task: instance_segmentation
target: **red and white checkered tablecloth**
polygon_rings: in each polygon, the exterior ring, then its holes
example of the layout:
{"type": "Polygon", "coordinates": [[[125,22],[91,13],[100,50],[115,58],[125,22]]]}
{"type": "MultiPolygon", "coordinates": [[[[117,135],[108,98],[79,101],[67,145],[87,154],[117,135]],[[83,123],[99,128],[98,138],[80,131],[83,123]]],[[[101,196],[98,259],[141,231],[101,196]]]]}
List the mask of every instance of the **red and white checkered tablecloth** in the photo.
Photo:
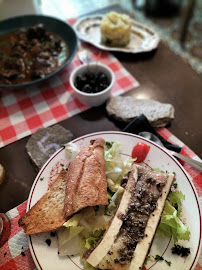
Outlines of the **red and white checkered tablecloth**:
{"type": "MultiPolygon", "coordinates": [[[[26,237],[22,229],[18,225],[18,220],[21,216],[25,214],[26,210],[27,202],[26,200],[25,202],[11,210],[6,213],[10,219],[11,223],[11,234],[8,241],[4,245],[0,250],[0,270],[31,270],[36,269],[33,260],[31,256],[26,237]],[[23,250],[23,256],[21,253],[23,250]]],[[[187,156],[194,158],[198,158],[193,151],[192,151],[172,134],[165,128],[162,128],[157,130],[164,138],[182,147],[182,153],[187,156]]],[[[201,173],[186,163],[182,162],[182,164],[185,169],[190,175],[193,179],[194,184],[198,193],[201,203],[202,201],[202,173],[201,173]]],[[[202,256],[200,256],[199,260],[194,270],[202,270],[202,256]]],[[[184,270],[182,269],[175,269],[178,270],[184,270]]]]}
{"type": "MultiPolygon", "coordinates": [[[[43,127],[47,127],[88,109],[88,107],[82,104],[77,100],[69,83],[69,77],[74,68],[81,64],[77,56],[77,54],[71,63],[58,75],[40,85],[22,89],[8,90],[0,89],[0,148],[6,145],[33,133],[38,129],[43,127]]],[[[139,85],[137,81],[122,65],[113,55],[105,51],[102,51],[90,45],[84,44],[84,47],[87,47],[92,54],[92,56],[95,60],[99,59],[100,62],[105,64],[112,69],[115,75],[115,83],[112,91],[112,95],[115,96],[131,90],[139,85]]],[[[74,19],[69,21],[72,25],[75,21],[74,19]]]]}

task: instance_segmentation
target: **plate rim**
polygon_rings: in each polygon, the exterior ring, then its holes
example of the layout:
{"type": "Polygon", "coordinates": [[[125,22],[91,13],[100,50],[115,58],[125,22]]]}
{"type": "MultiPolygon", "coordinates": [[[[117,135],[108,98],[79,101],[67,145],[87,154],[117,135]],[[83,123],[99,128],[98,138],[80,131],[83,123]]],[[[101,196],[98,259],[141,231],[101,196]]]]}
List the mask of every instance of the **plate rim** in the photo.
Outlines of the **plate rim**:
{"type": "MultiPolygon", "coordinates": [[[[200,237],[198,242],[198,246],[196,252],[196,254],[190,267],[190,268],[186,270],[193,270],[197,263],[200,255],[200,251],[202,246],[202,217],[200,204],[198,195],[195,187],[190,176],[183,167],[166,149],[155,143],[154,142],[135,134],[119,131],[100,131],[96,132],[95,132],[84,135],[76,138],[71,141],[73,143],[86,138],[99,135],[106,134],[112,134],[125,135],[137,138],[150,143],[161,150],[174,161],[181,170],[187,179],[193,191],[194,196],[197,204],[200,222],[200,231],[199,233],[200,237]]],[[[26,211],[27,212],[29,211],[32,197],[33,195],[34,190],[38,181],[39,181],[40,177],[44,170],[53,159],[62,151],[64,151],[64,147],[62,147],[54,153],[46,162],[41,169],[37,175],[30,190],[26,211]]],[[[40,264],[34,250],[33,244],[30,235],[27,235],[28,244],[29,246],[32,257],[38,269],[43,270],[43,269],[40,264]]],[[[80,267],[78,266],[81,269],[80,267]]]]}
{"type": "MultiPolygon", "coordinates": [[[[10,21],[14,21],[14,20],[22,18],[22,19],[27,18],[45,18],[61,23],[68,26],[71,30],[75,37],[75,41],[76,45],[71,56],[67,59],[65,61],[62,66],[60,66],[57,70],[52,73],[48,75],[43,78],[36,79],[36,80],[19,84],[9,85],[4,84],[0,84],[0,89],[6,89],[10,90],[22,88],[31,86],[36,85],[50,79],[52,77],[56,75],[66,68],[67,66],[73,59],[76,54],[78,47],[78,37],[76,32],[73,26],[72,26],[66,21],[53,16],[42,14],[28,14],[26,15],[20,15],[7,18],[1,21],[0,20],[0,25],[10,21]]],[[[66,42],[64,43],[67,45],[68,45],[66,42]]],[[[6,34],[7,33],[3,34],[6,35],[6,34]]],[[[18,29],[20,28],[15,28],[18,29]]]]}
{"type": "Polygon", "coordinates": [[[146,29],[147,29],[151,32],[156,36],[156,45],[152,48],[147,49],[143,50],[144,49],[137,51],[136,52],[130,49],[127,49],[123,47],[112,47],[104,45],[101,43],[95,43],[92,41],[90,41],[86,38],[82,36],[81,37],[80,31],[77,30],[77,28],[81,22],[88,18],[92,19],[95,18],[101,18],[105,15],[103,14],[95,14],[97,15],[84,16],[78,19],[74,25],[73,26],[73,27],[79,38],[80,39],[100,49],[107,51],[113,51],[136,54],[139,53],[143,53],[152,51],[156,49],[157,49],[158,46],[161,39],[160,38],[159,34],[150,27],[145,24],[143,24],[140,22],[132,18],[131,19],[135,24],[141,26],[146,29]]]}

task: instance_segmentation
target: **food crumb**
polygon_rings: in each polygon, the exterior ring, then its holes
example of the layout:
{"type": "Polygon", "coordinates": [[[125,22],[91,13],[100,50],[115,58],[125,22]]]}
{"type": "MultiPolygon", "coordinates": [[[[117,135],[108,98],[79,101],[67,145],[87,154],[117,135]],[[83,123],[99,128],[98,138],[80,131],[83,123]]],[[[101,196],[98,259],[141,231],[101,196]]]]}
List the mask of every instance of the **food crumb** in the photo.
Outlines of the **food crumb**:
{"type": "Polygon", "coordinates": [[[56,236],[56,232],[51,232],[50,235],[51,237],[55,237],[56,236]]]}
{"type": "Polygon", "coordinates": [[[46,239],[45,241],[49,247],[51,244],[51,239],[46,239]]]}
{"type": "Polygon", "coordinates": [[[22,250],[21,254],[22,256],[26,256],[24,252],[22,250]]]}

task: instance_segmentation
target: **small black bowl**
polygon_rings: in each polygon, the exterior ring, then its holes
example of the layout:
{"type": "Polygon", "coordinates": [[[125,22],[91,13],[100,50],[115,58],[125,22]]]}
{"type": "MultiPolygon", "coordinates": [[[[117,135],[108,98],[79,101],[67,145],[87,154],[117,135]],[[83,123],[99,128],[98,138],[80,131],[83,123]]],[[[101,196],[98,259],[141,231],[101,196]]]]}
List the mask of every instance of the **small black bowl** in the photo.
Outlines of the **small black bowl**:
{"type": "Polygon", "coordinates": [[[5,84],[1,85],[0,83],[0,88],[17,88],[34,85],[46,80],[57,74],[63,70],[72,60],[76,52],[78,44],[78,39],[76,34],[72,27],[66,22],[53,17],[40,15],[24,15],[10,18],[2,21],[0,21],[0,36],[3,36],[14,31],[18,29],[26,29],[33,25],[41,23],[45,25],[46,29],[51,32],[58,34],[65,42],[68,48],[69,52],[68,56],[63,65],[54,72],[50,74],[43,78],[38,79],[28,82],[20,84],[16,84],[8,85],[5,84]]]}

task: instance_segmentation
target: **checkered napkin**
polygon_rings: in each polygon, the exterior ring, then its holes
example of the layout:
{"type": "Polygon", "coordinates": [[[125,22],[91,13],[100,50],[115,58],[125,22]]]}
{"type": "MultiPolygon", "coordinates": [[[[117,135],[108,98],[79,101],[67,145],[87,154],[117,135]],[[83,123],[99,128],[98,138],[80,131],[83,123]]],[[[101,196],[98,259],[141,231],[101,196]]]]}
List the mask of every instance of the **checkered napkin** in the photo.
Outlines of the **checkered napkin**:
{"type": "MultiPolygon", "coordinates": [[[[77,100],[69,83],[69,78],[70,74],[77,66],[82,65],[76,55],[71,63],[57,76],[42,84],[22,89],[8,90],[0,89],[0,148],[10,143],[29,135],[33,133],[38,129],[43,127],[47,127],[90,108],[82,104],[77,100]]],[[[115,96],[126,92],[138,86],[139,84],[135,78],[129,73],[113,55],[107,52],[99,50],[90,45],[84,44],[83,46],[87,48],[92,53],[92,57],[94,60],[98,60],[102,63],[105,64],[113,70],[115,77],[115,83],[112,91],[112,95],[115,96]]],[[[72,25],[76,20],[70,20],[72,25]]]]}
{"type": "MultiPolygon", "coordinates": [[[[25,214],[26,210],[27,202],[26,200],[25,202],[13,209],[7,212],[8,217],[10,218],[11,224],[11,234],[9,239],[0,250],[0,270],[31,270],[36,269],[29,250],[27,240],[25,235],[22,229],[18,225],[18,220],[21,216],[25,214]]],[[[178,144],[182,149],[181,153],[189,157],[193,158],[198,159],[194,152],[192,151],[178,139],[173,135],[165,128],[158,129],[158,131],[162,137],[174,144],[178,144]]],[[[202,173],[201,173],[192,167],[188,164],[182,161],[182,164],[185,169],[190,175],[193,179],[194,184],[198,193],[201,202],[202,204],[202,173]]],[[[194,270],[202,270],[202,256],[200,256],[199,261],[194,270]]]]}

